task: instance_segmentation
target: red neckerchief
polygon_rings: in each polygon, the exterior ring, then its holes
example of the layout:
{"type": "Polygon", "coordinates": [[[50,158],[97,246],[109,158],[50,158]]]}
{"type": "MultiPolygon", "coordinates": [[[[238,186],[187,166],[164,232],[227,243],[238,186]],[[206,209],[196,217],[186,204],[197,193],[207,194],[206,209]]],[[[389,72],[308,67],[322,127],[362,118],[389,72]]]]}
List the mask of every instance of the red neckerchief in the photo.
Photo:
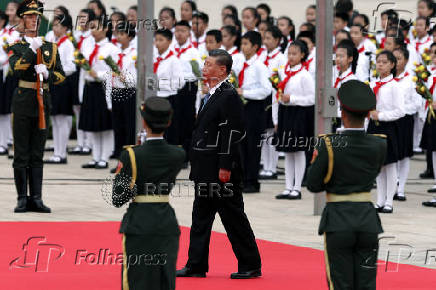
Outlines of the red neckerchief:
{"type": "Polygon", "coordinates": [[[365,48],[363,44],[362,47],[358,49],[358,53],[360,54],[360,53],[364,52],[365,48]]]}
{"type": "Polygon", "coordinates": [[[175,48],[175,50],[177,53],[177,57],[180,58],[180,56],[184,53],[193,46],[190,43],[190,45],[182,49],[178,48],[175,48]]]}
{"type": "Polygon", "coordinates": [[[432,85],[429,90],[432,95],[433,95],[434,90],[436,86],[436,77],[433,77],[433,81],[432,85]]]}
{"type": "Polygon", "coordinates": [[[373,89],[374,94],[377,96],[379,89],[386,84],[392,81],[393,80],[395,79],[393,77],[392,79],[386,82],[382,82],[380,81],[376,82],[376,86],[373,89]]]}
{"type": "Polygon", "coordinates": [[[334,88],[337,88],[338,84],[348,77],[354,73],[351,70],[347,75],[341,78],[338,76],[336,79],[334,86],[334,88]]]}
{"type": "Polygon", "coordinates": [[[69,38],[68,37],[67,35],[63,36],[57,43],[57,45],[58,47],[69,38]]]}
{"type": "Polygon", "coordinates": [[[266,60],[265,59],[264,63],[267,67],[269,64],[269,60],[274,59],[280,52],[279,50],[278,52],[271,56],[267,55],[266,60]]]}
{"type": "Polygon", "coordinates": [[[90,56],[89,61],[90,66],[92,66],[93,63],[96,56],[97,56],[98,52],[98,51],[100,47],[98,44],[95,44],[94,50],[93,51],[90,56]]]}
{"type": "Polygon", "coordinates": [[[81,34],[80,39],[77,45],[78,49],[80,50],[83,43],[83,42],[86,38],[86,37],[82,35],[81,34]]]}
{"type": "Polygon", "coordinates": [[[256,54],[258,55],[256,56],[260,56],[265,49],[261,47],[257,52],[256,54]]]}
{"type": "Polygon", "coordinates": [[[114,39],[111,39],[112,44],[117,45],[118,42],[116,38],[112,38],[114,39]]]}
{"type": "Polygon", "coordinates": [[[239,83],[239,88],[241,88],[243,86],[244,78],[245,69],[249,67],[248,63],[246,62],[244,62],[242,70],[240,71],[238,79],[239,83]]]}
{"type": "MultiPolygon", "coordinates": [[[[286,78],[278,84],[278,90],[280,89],[283,93],[284,91],[286,86],[289,80],[295,75],[304,69],[304,67],[302,64],[300,69],[296,71],[290,71],[286,72],[286,68],[290,67],[289,66],[289,63],[288,63],[285,68],[286,78]]],[[[279,97],[279,93],[277,90],[276,98],[278,99],[279,97]]]]}
{"type": "Polygon", "coordinates": [[[159,65],[161,62],[162,61],[167,59],[173,55],[173,51],[170,51],[166,57],[165,58],[159,57],[161,56],[157,57],[156,63],[155,61],[154,64],[153,70],[156,75],[159,65]]]}
{"type": "Polygon", "coordinates": [[[309,70],[309,67],[314,58],[313,57],[303,62],[302,65],[306,70],[309,70]]]}
{"type": "Polygon", "coordinates": [[[235,55],[235,54],[239,53],[238,49],[237,49],[231,53],[231,55],[235,55]]]}
{"type": "Polygon", "coordinates": [[[419,48],[420,46],[429,42],[431,38],[429,36],[426,38],[428,39],[423,42],[416,42],[415,47],[416,51],[419,52],[419,48]]]}
{"type": "Polygon", "coordinates": [[[385,40],[386,42],[386,37],[383,37],[381,41],[380,48],[384,48],[385,40]]]}
{"type": "Polygon", "coordinates": [[[399,77],[394,78],[395,80],[395,81],[399,82],[400,81],[404,78],[408,76],[409,74],[410,73],[406,72],[403,77],[397,78],[399,77]]]}

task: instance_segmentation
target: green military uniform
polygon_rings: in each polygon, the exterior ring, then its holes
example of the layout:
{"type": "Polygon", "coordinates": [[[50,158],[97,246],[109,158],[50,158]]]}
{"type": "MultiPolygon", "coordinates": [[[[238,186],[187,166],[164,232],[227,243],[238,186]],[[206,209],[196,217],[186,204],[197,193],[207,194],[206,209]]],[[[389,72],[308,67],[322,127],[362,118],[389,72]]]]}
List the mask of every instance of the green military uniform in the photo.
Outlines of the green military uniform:
{"type": "MultiPolygon", "coordinates": [[[[327,203],[322,214],[319,230],[319,234],[325,234],[325,260],[329,286],[330,289],[376,289],[376,265],[378,249],[378,234],[383,231],[378,214],[371,200],[370,192],[376,177],[384,163],[387,143],[384,137],[366,134],[364,128],[358,129],[344,129],[343,133],[324,135],[320,137],[307,177],[307,188],[313,192],[327,191],[327,203]]],[[[339,93],[342,109],[348,112],[364,114],[375,108],[375,96],[368,86],[358,81],[349,81],[340,88],[339,93]]]]}
{"type": "MultiPolygon", "coordinates": [[[[43,156],[47,134],[47,130],[41,128],[41,120],[48,126],[49,106],[50,97],[48,90],[49,83],[58,84],[65,80],[65,75],[63,71],[56,44],[44,41],[40,48],[42,64],[46,65],[49,75],[42,85],[44,90],[42,98],[45,121],[39,110],[37,92],[37,75],[35,68],[37,61],[37,56],[23,36],[23,40],[9,47],[11,55],[9,59],[10,68],[14,76],[19,79],[18,88],[15,89],[12,100],[14,151],[14,159],[13,163],[15,182],[18,195],[18,205],[14,212],[23,212],[27,210],[45,212],[50,212],[50,208],[44,207],[41,200],[43,156]],[[27,203],[27,179],[29,180],[30,198],[27,203]]],[[[20,5],[17,11],[19,17],[33,14],[42,15],[43,5],[40,1],[25,0],[20,5]]]]}
{"type": "MultiPolygon", "coordinates": [[[[169,144],[162,138],[146,141],[143,145],[126,148],[121,154],[113,189],[112,203],[117,207],[122,205],[137,193],[124,216],[121,225],[120,231],[123,235],[124,260],[122,274],[122,289],[175,290],[176,264],[179,245],[180,232],[174,210],[168,202],[168,198],[177,176],[181,169],[185,158],[185,150],[169,144]]],[[[167,126],[170,119],[171,106],[168,101],[156,97],[147,99],[144,110],[146,123],[156,126],[163,118],[162,128],[167,126]],[[149,116],[154,114],[155,118],[149,116]]]]}

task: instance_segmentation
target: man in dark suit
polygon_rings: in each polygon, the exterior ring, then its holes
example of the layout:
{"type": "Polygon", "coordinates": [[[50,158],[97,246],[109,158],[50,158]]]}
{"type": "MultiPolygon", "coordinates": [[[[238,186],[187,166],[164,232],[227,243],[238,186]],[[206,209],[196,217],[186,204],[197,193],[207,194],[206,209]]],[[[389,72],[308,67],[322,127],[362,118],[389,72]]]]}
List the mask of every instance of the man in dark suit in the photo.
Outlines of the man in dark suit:
{"type": "Polygon", "coordinates": [[[238,272],[231,274],[231,279],[243,279],[261,276],[261,260],[253,232],[244,210],[242,191],[242,173],[240,153],[240,143],[245,135],[243,120],[243,104],[235,89],[226,80],[231,70],[232,64],[232,57],[225,50],[212,50],[206,60],[203,71],[203,75],[210,91],[203,99],[194,128],[190,152],[191,169],[190,178],[195,184],[195,197],[192,215],[192,225],[190,235],[189,257],[186,266],[177,272],[177,277],[205,277],[208,270],[208,262],[210,235],[215,215],[218,212],[225,228],[233,249],[238,260],[238,272]]]}

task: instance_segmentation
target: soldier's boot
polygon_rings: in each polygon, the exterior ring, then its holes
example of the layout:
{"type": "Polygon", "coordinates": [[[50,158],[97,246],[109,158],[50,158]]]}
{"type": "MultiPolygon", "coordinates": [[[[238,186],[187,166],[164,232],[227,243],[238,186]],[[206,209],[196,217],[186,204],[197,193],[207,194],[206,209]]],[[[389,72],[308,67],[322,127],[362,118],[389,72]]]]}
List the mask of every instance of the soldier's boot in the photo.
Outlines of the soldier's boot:
{"type": "Polygon", "coordinates": [[[42,190],[43,172],[43,168],[29,168],[29,181],[30,197],[28,206],[28,210],[31,211],[43,213],[50,213],[51,209],[43,204],[42,198],[42,190]]]}
{"type": "Polygon", "coordinates": [[[15,184],[18,196],[17,199],[17,205],[14,210],[15,213],[23,213],[27,211],[27,169],[25,168],[14,168],[14,176],[15,184]]]}

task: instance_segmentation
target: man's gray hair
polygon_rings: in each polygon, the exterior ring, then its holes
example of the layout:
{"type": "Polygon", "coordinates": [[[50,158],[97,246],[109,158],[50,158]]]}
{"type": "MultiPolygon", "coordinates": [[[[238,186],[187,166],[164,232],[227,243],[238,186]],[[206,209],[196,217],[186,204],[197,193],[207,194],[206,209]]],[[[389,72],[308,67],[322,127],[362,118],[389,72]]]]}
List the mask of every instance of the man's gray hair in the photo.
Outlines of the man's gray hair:
{"type": "Polygon", "coordinates": [[[216,49],[209,52],[209,56],[212,57],[216,58],[216,62],[218,65],[222,65],[226,66],[226,71],[228,75],[231,71],[232,66],[233,62],[232,57],[228,52],[222,49],[216,49]]]}

